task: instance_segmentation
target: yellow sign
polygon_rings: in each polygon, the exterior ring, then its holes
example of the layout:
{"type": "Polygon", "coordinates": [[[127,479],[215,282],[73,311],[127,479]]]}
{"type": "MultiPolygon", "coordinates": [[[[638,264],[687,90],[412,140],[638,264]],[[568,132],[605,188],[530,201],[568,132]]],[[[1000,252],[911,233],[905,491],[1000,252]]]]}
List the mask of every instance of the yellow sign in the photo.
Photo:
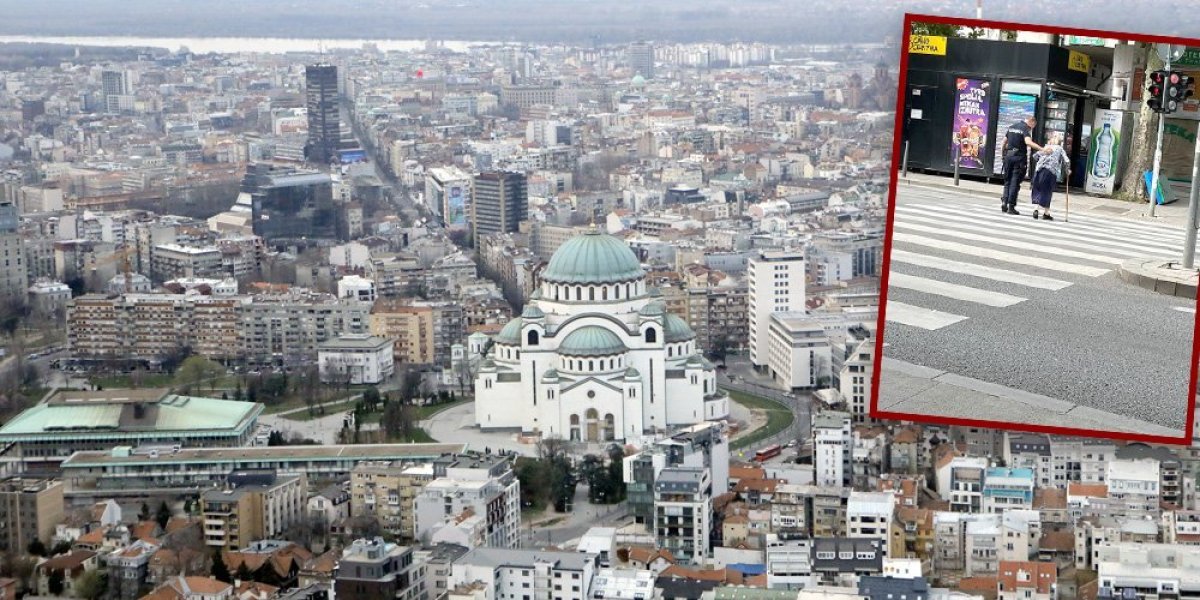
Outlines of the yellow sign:
{"type": "Polygon", "coordinates": [[[1070,69],[1086,73],[1090,73],[1090,57],[1086,54],[1077,51],[1071,50],[1069,54],[1068,67],[1070,69]]]}
{"type": "Polygon", "coordinates": [[[945,56],[947,52],[947,38],[943,36],[917,35],[910,35],[909,50],[910,53],[945,56]]]}

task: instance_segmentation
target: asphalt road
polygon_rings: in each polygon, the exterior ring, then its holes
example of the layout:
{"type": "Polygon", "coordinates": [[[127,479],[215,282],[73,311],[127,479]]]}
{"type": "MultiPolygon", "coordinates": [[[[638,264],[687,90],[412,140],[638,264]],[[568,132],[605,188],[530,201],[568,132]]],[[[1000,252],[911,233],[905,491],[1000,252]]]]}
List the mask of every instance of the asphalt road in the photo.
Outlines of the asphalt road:
{"type": "MultiPolygon", "coordinates": [[[[778,401],[791,409],[794,417],[792,424],[786,429],[747,448],[733,452],[735,457],[746,459],[752,457],[754,451],[775,444],[785,445],[792,441],[804,441],[810,436],[811,426],[812,398],[810,394],[800,394],[784,391],[773,385],[769,378],[756,374],[746,358],[741,356],[731,356],[727,358],[725,374],[718,374],[719,386],[778,401]],[[740,451],[745,456],[737,456],[740,451]]],[[[794,455],[794,449],[783,452],[785,456],[794,455]]]]}
{"type": "MultiPolygon", "coordinates": [[[[1120,281],[1115,271],[1122,260],[1146,256],[1174,257],[1181,251],[1183,231],[1173,227],[1095,215],[1073,215],[1069,222],[1033,221],[1028,205],[1019,205],[1020,217],[1000,213],[998,201],[941,190],[905,187],[898,191],[883,354],[892,358],[1179,429],[1186,419],[1195,305],[1183,299],[1147,291],[1120,281]]],[[[1062,197],[1056,198],[1060,220],[1062,197]]]]}

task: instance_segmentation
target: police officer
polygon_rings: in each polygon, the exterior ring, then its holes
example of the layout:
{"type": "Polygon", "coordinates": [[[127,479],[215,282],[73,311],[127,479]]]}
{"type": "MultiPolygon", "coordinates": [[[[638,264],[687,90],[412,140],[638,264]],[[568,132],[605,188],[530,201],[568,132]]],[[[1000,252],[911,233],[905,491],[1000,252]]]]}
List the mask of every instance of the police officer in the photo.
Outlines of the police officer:
{"type": "Polygon", "coordinates": [[[1020,189],[1020,185],[1028,170],[1028,148],[1039,152],[1042,148],[1032,140],[1032,132],[1037,120],[1030,114],[1024,119],[1015,123],[1009,127],[1005,135],[1002,152],[1004,184],[1002,196],[1002,212],[1014,215],[1020,214],[1016,209],[1016,204],[1020,189]]]}

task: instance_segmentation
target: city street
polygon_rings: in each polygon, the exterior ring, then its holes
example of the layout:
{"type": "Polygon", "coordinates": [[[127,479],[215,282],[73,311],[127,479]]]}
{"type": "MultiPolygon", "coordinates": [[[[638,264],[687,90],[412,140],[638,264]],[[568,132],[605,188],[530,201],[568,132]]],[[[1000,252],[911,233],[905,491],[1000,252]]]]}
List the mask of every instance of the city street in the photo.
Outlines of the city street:
{"type": "Polygon", "coordinates": [[[812,399],[810,394],[798,394],[786,392],[776,387],[770,378],[756,373],[746,356],[731,356],[727,357],[725,374],[721,375],[719,385],[730,390],[740,391],[780,402],[792,410],[794,419],[790,427],[773,436],[754,444],[752,448],[746,448],[734,453],[737,458],[746,459],[752,457],[755,450],[774,444],[784,445],[794,440],[804,440],[809,437],[811,428],[812,399]]]}
{"type": "Polygon", "coordinates": [[[1184,231],[1169,225],[1074,210],[1064,223],[1062,193],[1054,196],[1056,221],[1033,221],[1025,183],[1020,217],[1000,213],[998,199],[946,190],[902,185],[897,194],[890,271],[880,408],[887,411],[966,417],[1179,436],[1185,423],[1195,303],[1126,284],[1115,273],[1121,262],[1138,257],[1179,259],[1184,231]],[[1007,403],[1003,408],[985,407],[970,400],[1007,403]]]}

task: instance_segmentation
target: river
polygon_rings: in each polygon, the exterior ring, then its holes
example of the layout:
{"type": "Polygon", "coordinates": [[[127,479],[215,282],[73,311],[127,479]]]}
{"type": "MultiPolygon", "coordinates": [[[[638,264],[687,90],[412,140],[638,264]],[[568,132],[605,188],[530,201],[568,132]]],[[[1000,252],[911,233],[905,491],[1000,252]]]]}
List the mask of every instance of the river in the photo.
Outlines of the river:
{"type": "MultiPolygon", "coordinates": [[[[107,47],[150,47],[165,48],[175,52],[182,46],[195,53],[238,53],[243,52],[260,53],[317,52],[323,49],[361,49],[364,44],[375,44],[381,51],[411,51],[423,49],[426,42],[422,40],[342,39],[216,37],[163,38],[122,36],[36,36],[0,35],[0,43],[37,43],[107,47]]],[[[486,42],[447,41],[440,43],[446,49],[458,52],[466,51],[469,46],[486,42]]]]}

